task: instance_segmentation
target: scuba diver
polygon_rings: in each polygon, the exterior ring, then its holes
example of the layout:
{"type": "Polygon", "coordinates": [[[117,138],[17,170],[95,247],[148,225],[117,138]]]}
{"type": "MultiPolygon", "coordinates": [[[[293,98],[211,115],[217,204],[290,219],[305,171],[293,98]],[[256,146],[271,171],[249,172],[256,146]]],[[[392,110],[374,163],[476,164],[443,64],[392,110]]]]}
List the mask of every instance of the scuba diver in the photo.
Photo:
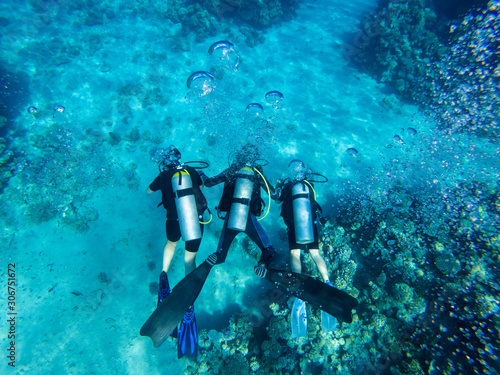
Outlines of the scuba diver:
{"type": "MultiPolygon", "coordinates": [[[[172,145],[167,148],[158,150],[155,157],[159,164],[159,174],[149,186],[147,190],[148,194],[160,190],[162,194],[162,201],[159,205],[163,205],[167,212],[166,229],[167,240],[163,253],[163,267],[160,275],[157,307],[159,306],[171,291],[169,284],[167,273],[174,255],[177,244],[181,237],[185,241],[184,263],[186,276],[196,268],[196,255],[201,242],[203,231],[203,214],[207,206],[207,202],[201,190],[203,183],[200,173],[194,168],[180,163],[181,153],[172,145]]],[[[196,325],[193,306],[190,306],[177,332],[172,332],[172,336],[178,335],[179,358],[186,354],[196,356],[198,349],[196,325]]]]}
{"type": "MultiPolygon", "coordinates": [[[[301,274],[301,249],[307,247],[325,283],[332,287],[329,277],[326,264],[319,251],[317,222],[319,218],[318,211],[322,213],[321,207],[316,201],[316,195],[313,185],[307,180],[308,176],[317,174],[310,169],[300,160],[294,159],[288,165],[288,176],[284,181],[278,180],[273,199],[282,203],[281,214],[285,223],[287,230],[292,272],[301,274]]],[[[292,338],[305,336],[307,332],[307,319],[305,302],[296,297],[294,304],[292,319],[292,338]]],[[[331,331],[336,324],[335,318],[325,314],[322,318],[323,331],[331,331]]]]}
{"type": "MultiPolygon", "coordinates": [[[[207,178],[201,171],[200,174],[205,186],[209,187],[224,182],[224,189],[218,208],[219,212],[227,212],[216,252],[212,254],[193,271],[180,281],[163,302],[148,318],[141,328],[140,335],[150,337],[155,347],[159,347],[170,335],[184,315],[187,307],[193,305],[201,291],[213,266],[224,263],[230,246],[236,235],[241,232],[246,233],[261,249],[262,255],[254,271],[256,275],[267,280],[303,301],[307,301],[311,306],[321,309],[323,314],[332,319],[325,322],[336,323],[335,317],[346,323],[352,323],[352,310],[359,303],[355,298],[344,292],[306,275],[289,271],[270,268],[269,264],[274,256],[275,250],[257,219],[262,211],[262,201],[260,197],[260,188],[266,185],[270,201],[273,193],[262,173],[262,166],[258,166],[259,153],[255,146],[248,144],[238,151],[232,165],[214,178],[207,178]]],[[[292,321],[303,318],[303,314],[293,313],[292,321]]],[[[297,322],[297,327],[302,331],[308,326],[297,322]]],[[[288,188],[281,191],[284,198],[288,188]]],[[[305,302],[302,309],[299,313],[305,312],[305,302]]],[[[322,321],[323,330],[327,328],[322,321]]],[[[268,206],[266,215],[270,211],[268,206]]],[[[298,329],[294,327],[292,333],[298,329]]]]}
{"type": "Polygon", "coordinates": [[[236,235],[242,232],[246,233],[250,238],[262,251],[259,265],[266,266],[270,263],[275,254],[275,250],[263,228],[256,218],[262,214],[263,202],[260,192],[261,188],[267,189],[268,195],[272,194],[270,186],[263,174],[262,167],[258,163],[260,154],[256,146],[247,143],[236,153],[234,162],[224,171],[214,177],[204,179],[205,187],[211,187],[224,182],[223,194],[217,207],[219,218],[224,219],[223,226],[216,253],[217,257],[215,264],[224,263],[230,246],[236,235]],[[224,217],[219,216],[221,212],[227,212],[224,217]]]}

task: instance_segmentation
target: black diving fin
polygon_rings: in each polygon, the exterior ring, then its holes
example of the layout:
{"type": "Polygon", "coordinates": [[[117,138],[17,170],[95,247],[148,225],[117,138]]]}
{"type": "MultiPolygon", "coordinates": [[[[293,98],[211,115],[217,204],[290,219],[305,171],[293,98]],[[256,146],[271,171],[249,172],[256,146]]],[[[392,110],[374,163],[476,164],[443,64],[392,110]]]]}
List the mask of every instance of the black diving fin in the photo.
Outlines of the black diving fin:
{"type": "Polygon", "coordinates": [[[291,294],[308,303],[322,310],[343,322],[352,323],[352,309],[356,307],[358,302],[355,298],[346,293],[311,277],[305,275],[292,272],[267,268],[260,266],[255,268],[256,274],[281,287],[291,294]]]}
{"type": "MultiPolygon", "coordinates": [[[[171,293],[171,289],[169,283],[167,274],[164,270],[160,275],[159,281],[159,285],[158,298],[157,307],[161,304],[166,297],[171,293]]],[[[177,326],[172,333],[169,335],[177,339],[178,335],[177,326]]]]}
{"type": "Polygon", "coordinates": [[[193,305],[201,290],[206,280],[211,269],[217,263],[217,254],[211,254],[204,262],[180,281],[165,298],[162,302],[146,321],[140,331],[140,336],[147,336],[151,338],[155,347],[159,347],[171,334],[185,315],[189,308],[193,305]]]}

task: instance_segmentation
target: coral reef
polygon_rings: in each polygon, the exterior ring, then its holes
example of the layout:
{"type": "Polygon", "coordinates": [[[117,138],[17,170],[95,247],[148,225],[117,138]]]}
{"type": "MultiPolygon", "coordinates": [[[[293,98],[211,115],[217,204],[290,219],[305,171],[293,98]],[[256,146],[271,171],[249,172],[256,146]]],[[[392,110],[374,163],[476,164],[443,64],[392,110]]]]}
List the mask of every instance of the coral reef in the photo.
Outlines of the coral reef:
{"type": "MultiPolygon", "coordinates": [[[[109,184],[116,179],[121,183],[126,183],[130,189],[138,189],[139,178],[135,170],[137,166],[132,163],[125,167],[123,176],[117,175],[115,171],[116,167],[106,158],[106,148],[115,147],[104,141],[103,134],[99,130],[88,129],[81,133],[73,133],[56,123],[49,124],[38,134],[31,134],[28,141],[23,146],[23,151],[16,153],[5,151],[1,159],[2,185],[7,205],[13,204],[17,209],[12,209],[10,215],[15,215],[18,210],[23,210],[35,225],[55,219],[78,232],[87,232],[92,222],[98,221],[99,213],[95,208],[86,203],[94,190],[109,184]]],[[[118,135],[114,138],[126,145],[143,141],[137,139],[137,132],[132,132],[132,140],[123,141],[118,135]]]]}
{"type": "Polygon", "coordinates": [[[360,25],[367,35],[366,47],[359,50],[359,53],[354,55],[354,62],[365,68],[382,82],[386,82],[394,86],[397,91],[408,97],[412,98],[416,96],[415,92],[420,90],[421,81],[430,73],[428,67],[433,60],[442,58],[449,51],[439,40],[437,36],[440,27],[437,16],[430,8],[431,0],[422,1],[418,0],[406,1],[393,0],[385,2],[386,6],[380,6],[378,12],[370,14],[360,25]]]}
{"type": "Polygon", "coordinates": [[[245,43],[252,45],[262,40],[259,32],[253,34],[252,30],[261,30],[271,26],[278,22],[292,19],[300,2],[299,0],[263,0],[251,0],[247,1],[237,0],[224,1],[204,0],[200,2],[176,0],[169,0],[165,3],[154,3],[157,12],[174,23],[180,23],[182,26],[177,43],[177,48],[184,50],[189,50],[189,45],[186,37],[192,32],[195,36],[196,41],[202,41],[215,34],[216,30],[223,28],[233,21],[237,21],[238,25],[242,25],[240,31],[246,36],[245,43]]]}
{"type": "Polygon", "coordinates": [[[489,331],[481,323],[492,317],[493,312],[498,310],[498,304],[491,304],[498,294],[500,286],[492,280],[499,275],[496,265],[499,247],[497,243],[499,212],[496,202],[500,191],[500,185],[470,182],[444,192],[432,191],[418,195],[397,186],[382,196],[358,197],[346,200],[349,204],[343,208],[327,226],[323,238],[336,238],[333,233],[345,236],[335,241],[341,246],[347,245],[359,251],[353,253],[353,260],[358,265],[352,285],[360,290],[358,315],[363,324],[353,336],[358,344],[372,336],[374,331],[389,350],[373,347],[367,366],[383,366],[399,373],[428,373],[431,369],[444,373],[448,367],[466,373],[475,368],[486,368],[490,363],[477,348],[481,345],[487,351],[499,353],[493,347],[497,329],[489,331]],[[451,357],[445,353],[466,353],[466,356],[451,357]],[[440,199],[441,194],[447,199],[440,199]]]}
{"type": "Polygon", "coordinates": [[[408,1],[392,0],[381,2],[377,11],[366,17],[361,24],[362,31],[355,39],[355,46],[346,46],[346,56],[361,68],[381,81],[391,85],[403,98],[413,100],[438,118],[442,127],[454,131],[466,131],[493,138],[498,140],[500,135],[498,130],[500,101],[497,88],[499,84],[500,74],[499,60],[496,52],[500,45],[500,36],[496,31],[500,25],[500,2],[491,1],[480,9],[470,10],[465,16],[451,21],[433,11],[433,0],[416,0],[408,1]]]}
{"type": "MultiPolygon", "coordinates": [[[[292,299],[282,298],[278,301],[263,297],[263,303],[268,305],[273,315],[257,324],[248,314],[234,314],[228,327],[220,332],[215,330],[201,332],[201,355],[198,359],[198,369],[190,368],[190,373],[203,370],[204,365],[216,373],[295,374],[304,373],[345,374],[374,373],[413,374],[434,373],[469,373],[475,370],[484,371],[495,365],[493,359],[500,354],[495,344],[499,334],[496,315],[500,310],[497,299],[500,288],[496,281],[499,276],[497,264],[500,254],[499,232],[500,212],[498,201],[500,185],[472,181],[443,191],[432,190],[416,193],[397,185],[382,194],[379,190],[366,195],[356,194],[343,200],[344,204],[323,226],[320,245],[333,282],[360,300],[351,324],[339,324],[334,332],[322,332],[320,311],[308,306],[308,337],[292,339],[290,332],[292,299]]],[[[318,275],[310,256],[305,254],[303,272],[318,275]]],[[[247,243],[242,244],[251,255],[256,251],[247,243]]]]}

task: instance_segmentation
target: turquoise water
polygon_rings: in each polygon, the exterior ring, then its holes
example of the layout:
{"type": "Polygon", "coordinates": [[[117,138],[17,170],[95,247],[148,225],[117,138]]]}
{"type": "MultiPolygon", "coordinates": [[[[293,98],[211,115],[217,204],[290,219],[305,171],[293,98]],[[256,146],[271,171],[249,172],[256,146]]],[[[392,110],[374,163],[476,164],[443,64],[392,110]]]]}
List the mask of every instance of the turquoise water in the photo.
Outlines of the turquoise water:
{"type": "MultiPolygon", "coordinates": [[[[255,14],[254,9],[278,9],[269,2],[200,2],[212,15],[181,17],[194,3],[127,1],[101,3],[33,0],[25,3],[5,2],[0,5],[2,94],[1,235],[2,373],[59,374],[321,374],[498,373],[498,266],[500,246],[499,219],[498,68],[498,36],[488,34],[488,28],[465,13],[452,15],[445,30],[463,23],[463,33],[482,31],[480,42],[468,43],[479,51],[471,60],[414,53],[415,60],[428,58],[427,69],[395,74],[401,61],[389,71],[375,46],[380,34],[389,39],[390,57],[412,48],[412,37],[379,31],[368,33],[362,23],[378,12],[376,1],[305,1],[281,18],[255,14]],[[273,184],[285,174],[289,161],[298,158],[329,181],[314,187],[328,220],[321,233],[322,251],[334,285],[359,299],[352,324],[341,323],[332,333],[321,332],[320,311],[309,307],[308,337],[291,339],[290,310],[294,299],[274,301],[271,285],[253,275],[258,251],[242,236],[236,239],[225,264],[214,267],[195,305],[201,338],[198,360],[177,357],[176,342],[169,339],[158,349],[138,331],[156,306],[156,284],[161,272],[165,211],[157,206],[161,196],[145,194],[159,170],[151,158],[156,150],[174,144],[182,153],[182,161],[203,160],[211,165],[203,171],[211,177],[227,167],[229,156],[247,141],[257,144],[268,163],[263,170],[273,184]],[[195,71],[212,71],[214,89],[201,96],[199,86],[187,88],[187,78],[195,71]],[[208,53],[210,45],[224,39],[234,44],[234,55],[226,61],[208,53]],[[418,83],[430,78],[431,65],[441,61],[450,64],[432,86],[418,83]],[[467,81],[459,81],[459,73],[470,64],[485,70],[467,81]],[[263,111],[257,120],[245,111],[249,103],[261,103],[263,111]],[[273,89],[283,93],[284,99],[274,106],[264,96],[273,89]],[[9,296],[8,281],[15,281],[15,305],[9,296]],[[461,91],[459,107],[453,95],[461,91]]],[[[279,253],[275,266],[288,267],[288,245],[278,205],[272,203],[268,216],[261,222],[279,253]]],[[[197,259],[199,264],[215,250],[223,221],[215,217],[206,229],[197,259]]],[[[173,286],[184,277],[183,250],[180,242],[168,274],[173,286]]],[[[222,188],[203,189],[212,210],[218,204],[222,188]]],[[[308,253],[303,255],[303,273],[320,277],[308,253]]],[[[407,23],[403,13],[390,29],[401,33],[407,23]]]]}

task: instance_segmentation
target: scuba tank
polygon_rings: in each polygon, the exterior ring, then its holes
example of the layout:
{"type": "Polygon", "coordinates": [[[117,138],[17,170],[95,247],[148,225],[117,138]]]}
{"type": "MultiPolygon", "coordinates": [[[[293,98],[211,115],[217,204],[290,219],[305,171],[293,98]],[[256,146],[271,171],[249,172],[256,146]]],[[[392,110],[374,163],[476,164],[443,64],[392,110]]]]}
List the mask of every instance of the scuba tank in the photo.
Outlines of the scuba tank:
{"type": "Polygon", "coordinates": [[[310,198],[309,199],[310,189],[304,182],[298,182],[293,185],[292,190],[293,213],[296,244],[308,244],[314,242],[314,236],[313,223],[310,198]]]}
{"type": "Polygon", "coordinates": [[[175,202],[182,238],[185,242],[200,239],[202,238],[201,225],[200,227],[196,201],[194,194],[191,177],[185,169],[181,169],[173,175],[171,181],[175,198],[175,202]]]}
{"type": "Polygon", "coordinates": [[[245,231],[248,218],[250,205],[253,189],[253,182],[254,172],[249,167],[243,167],[238,173],[238,177],[236,181],[230,208],[228,223],[227,228],[238,231],[245,231]]]}

